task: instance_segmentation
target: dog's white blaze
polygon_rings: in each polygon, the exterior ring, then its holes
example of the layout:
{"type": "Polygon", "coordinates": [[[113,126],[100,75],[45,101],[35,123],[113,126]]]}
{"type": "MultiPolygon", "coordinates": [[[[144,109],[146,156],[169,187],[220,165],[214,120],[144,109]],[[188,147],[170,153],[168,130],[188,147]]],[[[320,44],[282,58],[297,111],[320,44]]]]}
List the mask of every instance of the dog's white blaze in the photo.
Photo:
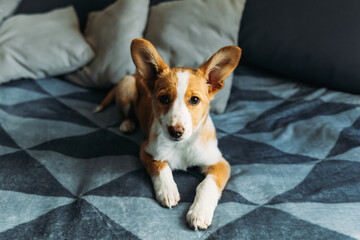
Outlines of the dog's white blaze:
{"type": "Polygon", "coordinates": [[[192,118],[188,108],[187,107],[184,97],[188,87],[189,81],[189,74],[187,71],[185,71],[176,73],[178,82],[176,88],[177,92],[177,96],[172,106],[169,111],[164,117],[165,123],[164,130],[167,131],[167,127],[171,126],[175,126],[176,124],[180,124],[184,128],[184,132],[182,138],[184,139],[189,137],[192,133],[192,118]]]}
{"type": "Polygon", "coordinates": [[[207,228],[211,224],[213,216],[214,211],[217,205],[220,195],[219,190],[213,178],[215,177],[210,174],[199,184],[196,190],[196,194],[195,199],[189,210],[187,214],[187,219],[188,223],[192,225],[195,229],[195,230],[207,228]]]}

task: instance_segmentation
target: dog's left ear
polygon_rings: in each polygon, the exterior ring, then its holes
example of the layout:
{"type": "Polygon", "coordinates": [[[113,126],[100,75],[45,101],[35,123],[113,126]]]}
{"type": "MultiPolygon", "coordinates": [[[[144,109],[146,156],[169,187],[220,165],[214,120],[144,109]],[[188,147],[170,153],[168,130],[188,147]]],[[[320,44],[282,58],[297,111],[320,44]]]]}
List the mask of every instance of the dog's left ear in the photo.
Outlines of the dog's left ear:
{"type": "Polygon", "coordinates": [[[236,46],[228,46],[222,48],[217,52],[207,61],[198,68],[205,76],[208,82],[209,86],[209,92],[210,96],[215,94],[224,87],[224,81],[236,67],[238,65],[241,55],[241,49],[236,46]]]}

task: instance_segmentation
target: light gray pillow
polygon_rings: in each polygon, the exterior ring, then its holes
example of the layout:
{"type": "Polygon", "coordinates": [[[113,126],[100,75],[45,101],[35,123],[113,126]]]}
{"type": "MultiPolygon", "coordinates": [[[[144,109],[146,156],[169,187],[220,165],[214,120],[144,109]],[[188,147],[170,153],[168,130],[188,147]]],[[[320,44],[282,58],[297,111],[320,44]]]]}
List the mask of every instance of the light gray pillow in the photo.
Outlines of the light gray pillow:
{"type": "MultiPolygon", "coordinates": [[[[175,67],[179,66],[186,67],[197,68],[223,46],[232,45],[237,45],[237,40],[240,23],[245,3],[245,0],[184,0],[182,1],[166,2],[150,8],[150,14],[147,28],[145,38],[151,42],[156,48],[163,59],[171,67],[175,67]]],[[[211,104],[211,110],[217,113],[224,113],[231,90],[232,74],[225,81],[225,86],[215,97],[211,104]]]]}
{"type": "Polygon", "coordinates": [[[90,13],[85,32],[85,36],[87,40],[93,48],[97,55],[91,63],[80,70],[67,76],[67,79],[80,85],[88,87],[108,87],[117,83],[124,75],[136,73],[135,66],[132,61],[130,50],[131,41],[135,38],[142,38],[146,24],[149,6],[149,0],[119,0],[102,11],[90,13]]]}
{"type": "Polygon", "coordinates": [[[43,78],[48,76],[64,74],[73,71],[82,66],[92,59],[94,54],[91,48],[86,42],[79,31],[79,24],[73,6],[43,14],[27,15],[17,15],[4,21],[0,28],[0,83],[20,78],[43,78]]]}
{"type": "Polygon", "coordinates": [[[13,13],[20,2],[22,0],[0,0],[0,25],[4,18],[5,18],[9,16],[13,13]]]}

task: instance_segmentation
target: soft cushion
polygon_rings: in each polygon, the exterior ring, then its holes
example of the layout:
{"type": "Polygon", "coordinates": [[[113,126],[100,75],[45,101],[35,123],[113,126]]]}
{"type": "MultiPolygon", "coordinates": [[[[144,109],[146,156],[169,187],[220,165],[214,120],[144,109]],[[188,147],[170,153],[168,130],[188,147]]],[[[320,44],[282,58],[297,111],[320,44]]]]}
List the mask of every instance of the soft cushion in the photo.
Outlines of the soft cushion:
{"type": "Polygon", "coordinates": [[[135,66],[132,61],[130,51],[130,47],[131,43],[134,38],[141,38],[146,25],[149,4],[149,0],[119,0],[103,11],[91,13],[86,27],[85,34],[87,40],[91,45],[97,54],[96,58],[87,66],[76,72],[67,76],[68,80],[87,87],[108,87],[115,84],[126,74],[132,74],[136,72],[135,66]]]}
{"type": "Polygon", "coordinates": [[[306,82],[349,92],[360,93],[360,30],[359,26],[360,20],[360,2],[356,0],[333,0],[323,1],[303,0],[299,1],[267,0],[253,0],[247,2],[242,21],[239,44],[243,49],[242,63],[259,66],[306,82]]]}
{"type": "MultiPolygon", "coordinates": [[[[78,15],[81,29],[84,29],[89,12],[95,11],[102,10],[109,5],[117,0],[57,0],[22,0],[15,12],[15,14],[28,14],[43,13],[60,8],[63,8],[68,6],[73,5],[78,15]]],[[[15,1],[13,0],[6,0],[9,1],[15,1]]]]}
{"type": "MultiPolygon", "coordinates": [[[[165,2],[151,7],[145,38],[152,42],[165,62],[171,67],[179,66],[196,68],[222,47],[228,45],[237,45],[237,40],[240,22],[245,2],[245,0],[186,0],[182,1],[165,2]]],[[[225,80],[225,86],[215,97],[211,104],[211,110],[217,113],[222,113],[225,109],[230,94],[232,79],[232,75],[225,80]]]]}
{"type": "Polygon", "coordinates": [[[0,25],[4,18],[5,18],[12,14],[14,10],[15,10],[18,5],[20,1],[21,0],[1,0],[0,3],[0,25]]]}
{"type": "Polygon", "coordinates": [[[57,10],[46,14],[28,15],[20,15],[12,17],[4,21],[0,28],[0,83],[20,78],[40,78],[68,73],[82,66],[92,59],[94,54],[91,48],[86,42],[79,31],[79,25],[73,6],[68,8],[57,10]]]}

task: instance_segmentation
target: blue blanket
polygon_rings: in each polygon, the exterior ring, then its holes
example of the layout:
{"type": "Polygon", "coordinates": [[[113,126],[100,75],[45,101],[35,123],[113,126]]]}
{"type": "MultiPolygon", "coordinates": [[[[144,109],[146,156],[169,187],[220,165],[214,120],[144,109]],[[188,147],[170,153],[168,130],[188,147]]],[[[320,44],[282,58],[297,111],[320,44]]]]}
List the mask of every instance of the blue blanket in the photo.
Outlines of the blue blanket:
{"type": "Polygon", "coordinates": [[[175,172],[174,177],[179,189],[181,200],[180,204],[172,209],[163,208],[156,202],[150,179],[138,159],[139,144],[144,140],[140,131],[130,135],[122,135],[118,129],[120,121],[115,104],[98,114],[92,113],[95,107],[107,93],[81,88],[56,78],[36,80],[25,79],[0,85],[0,239],[227,239],[360,239],[360,97],[330,90],[303,85],[284,78],[241,66],[234,80],[231,97],[226,113],[221,115],[211,115],[216,126],[221,151],[232,167],[231,177],[215,212],[212,225],[208,230],[195,232],[187,227],[185,215],[194,197],[196,187],[203,177],[197,168],[184,172],[175,172]]]}

